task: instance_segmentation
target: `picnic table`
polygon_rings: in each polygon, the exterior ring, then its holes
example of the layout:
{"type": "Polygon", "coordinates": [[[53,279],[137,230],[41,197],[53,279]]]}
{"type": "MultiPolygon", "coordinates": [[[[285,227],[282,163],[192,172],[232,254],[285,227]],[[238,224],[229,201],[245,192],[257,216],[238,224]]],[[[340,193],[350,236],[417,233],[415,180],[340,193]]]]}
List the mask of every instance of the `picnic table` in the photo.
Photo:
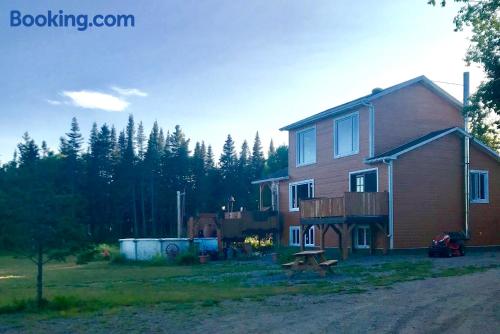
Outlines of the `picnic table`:
{"type": "Polygon", "coordinates": [[[305,271],[310,270],[318,272],[321,276],[325,276],[326,272],[330,270],[331,266],[337,265],[337,260],[327,260],[324,255],[325,250],[311,250],[307,251],[302,251],[294,254],[295,260],[291,262],[283,264],[283,267],[290,270],[290,274],[293,274],[294,272],[305,271]]]}

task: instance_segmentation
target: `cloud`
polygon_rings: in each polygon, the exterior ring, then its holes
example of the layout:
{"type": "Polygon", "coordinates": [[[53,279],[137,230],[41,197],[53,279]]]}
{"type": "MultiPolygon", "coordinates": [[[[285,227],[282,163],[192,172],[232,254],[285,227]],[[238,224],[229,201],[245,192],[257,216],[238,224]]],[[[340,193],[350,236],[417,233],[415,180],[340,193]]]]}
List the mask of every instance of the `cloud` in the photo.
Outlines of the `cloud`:
{"type": "Polygon", "coordinates": [[[111,89],[123,96],[134,96],[145,97],[149,95],[145,92],[135,88],[121,88],[116,86],[112,86],[111,89]]]}
{"type": "Polygon", "coordinates": [[[82,108],[93,109],[98,109],[107,111],[120,112],[124,111],[129,105],[129,103],[123,99],[112,95],[93,91],[80,90],[82,91],[63,91],[62,95],[69,98],[71,100],[71,104],[82,108]]]}
{"type": "Polygon", "coordinates": [[[47,99],[46,102],[52,105],[60,105],[64,103],[65,102],[55,100],[47,99]]]}

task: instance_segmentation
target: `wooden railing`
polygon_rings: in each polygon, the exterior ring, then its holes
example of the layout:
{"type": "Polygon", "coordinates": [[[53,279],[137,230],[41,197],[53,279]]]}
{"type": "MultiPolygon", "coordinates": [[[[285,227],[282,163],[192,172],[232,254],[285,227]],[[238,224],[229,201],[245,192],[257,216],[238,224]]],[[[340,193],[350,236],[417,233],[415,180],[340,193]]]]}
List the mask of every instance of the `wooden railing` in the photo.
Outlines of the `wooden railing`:
{"type": "Polygon", "coordinates": [[[345,192],[344,197],[326,198],[316,198],[300,201],[300,210],[301,218],[321,218],[330,217],[353,216],[379,216],[388,215],[388,192],[345,192]]]}

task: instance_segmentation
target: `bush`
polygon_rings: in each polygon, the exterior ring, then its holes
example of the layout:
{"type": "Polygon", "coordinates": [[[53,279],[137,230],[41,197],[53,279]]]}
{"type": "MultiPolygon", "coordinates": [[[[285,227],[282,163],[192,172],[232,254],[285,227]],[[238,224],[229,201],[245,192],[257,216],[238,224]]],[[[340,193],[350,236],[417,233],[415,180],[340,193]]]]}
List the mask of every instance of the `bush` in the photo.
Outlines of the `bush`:
{"type": "Polygon", "coordinates": [[[167,261],[166,258],[158,254],[154,256],[150,259],[151,260],[145,261],[145,264],[153,266],[162,266],[167,265],[167,261]]]}
{"type": "Polygon", "coordinates": [[[87,249],[76,255],[76,264],[83,265],[81,264],[86,264],[92,261],[94,261],[97,253],[97,251],[94,247],[87,249]]]}
{"type": "Polygon", "coordinates": [[[273,249],[273,244],[272,237],[270,236],[263,238],[258,238],[257,236],[254,236],[250,237],[246,237],[245,239],[245,243],[247,243],[251,245],[254,251],[265,252],[270,250],[273,249]]]}
{"type": "Polygon", "coordinates": [[[130,262],[125,256],[125,255],[119,253],[117,254],[113,254],[111,257],[110,263],[115,264],[126,264],[130,262]]]}
{"type": "Polygon", "coordinates": [[[25,311],[34,307],[36,305],[35,304],[33,300],[24,299],[20,300],[14,299],[11,304],[0,306],[0,314],[4,314],[15,313],[25,311]]]}
{"type": "Polygon", "coordinates": [[[294,261],[295,258],[293,254],[299,251],[298,250],[298,249],[294,247],[278,247],[280,248],[275,248],[275,251],[278,255],[278,261],[281,265],[282,264],[294,261]]]}

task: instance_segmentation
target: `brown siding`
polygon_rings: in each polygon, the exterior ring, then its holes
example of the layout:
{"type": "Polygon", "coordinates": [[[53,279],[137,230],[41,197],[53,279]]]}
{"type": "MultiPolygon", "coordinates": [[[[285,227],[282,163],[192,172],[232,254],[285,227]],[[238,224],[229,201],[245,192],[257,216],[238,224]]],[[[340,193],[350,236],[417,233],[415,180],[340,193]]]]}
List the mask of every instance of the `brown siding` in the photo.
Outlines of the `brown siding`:
{"type": "MultiPolygon", "coordinates": [[[[358,111],[359,115],[359,153],[354,155],[335,159],[333,157],[333,118],[321,121],[315,124],[317,140],[316,164],[306,166],[296,167],[296,131],[289,131],[289,181],[280,184],[280,207],[284,218],[283,231],[283,241],[288,245],[289,235],[289,226],[299,224],[299,212],[289,212],[289,203],[288,184],[307,179],[313,179],[315,186],[315,197],[339,197],[349,190],[349,172],[374,168],[378,168],[379,179],[378,181],[379,191],[387,191],[387,168],[383,163],[375,166],[368,165],[363,162],[369,155],[369,119],[367,108],[362,108],[342,114],[342,116],[358,111]]],[[[326,247],[337,246],[337,236],[331,229],[326,236],[326,247]]],[[[315,238],[318,244],[319,239],[315,238]]]]}
{"type": "Polygon", "coordinates": [[[470,168],[474,170],[488,170],[489,183],[489,203],[470,203],[470,228],[471,236],[470,245],[500,245],[500,163],[496,161],[489,155],[483,151],[479,150],[476,145],[471,145],[470,156],[470,168]]]}
{"type": "Polygon", "coordinates": [[[394,248],[412,248],[428,246],[434,235],[446,231],[458,231],[463,230],[463,159],[461,139],[455,135],[449,135],[401,156],[398,160],[394,161],[393,179],[394,185],[394,248]]]}
{"type": "Polygon", "coordinates": [[[434,131],[450,127],[463,127],[463,118],[459,109],[452,105],[446,100],[419,83],[402,89],[373,101],[375,108],[375,154],[379,154],[403,144],[409,141],[434,131]]]}
{"type": "MultiPolygon", "coordinates": [[[[447,231],[459,231],[464,230],[464,220],[463,139],[455,135],[448,135],[402,156],[394,162],[394,248],[408,248],[427,247],[433,236],[439,233],[447,231]]],[[[471,204],[471,239],[467,245],[500,245],[500,231],[499,227],[500,207],[500,195],[499,191],[500,177],[500,164],[491,157],[478,150],[476,146],[471,146],[471,169],[484,169],[489,171],[489,180],[490,200],[489,204],[471,204]]]]}

